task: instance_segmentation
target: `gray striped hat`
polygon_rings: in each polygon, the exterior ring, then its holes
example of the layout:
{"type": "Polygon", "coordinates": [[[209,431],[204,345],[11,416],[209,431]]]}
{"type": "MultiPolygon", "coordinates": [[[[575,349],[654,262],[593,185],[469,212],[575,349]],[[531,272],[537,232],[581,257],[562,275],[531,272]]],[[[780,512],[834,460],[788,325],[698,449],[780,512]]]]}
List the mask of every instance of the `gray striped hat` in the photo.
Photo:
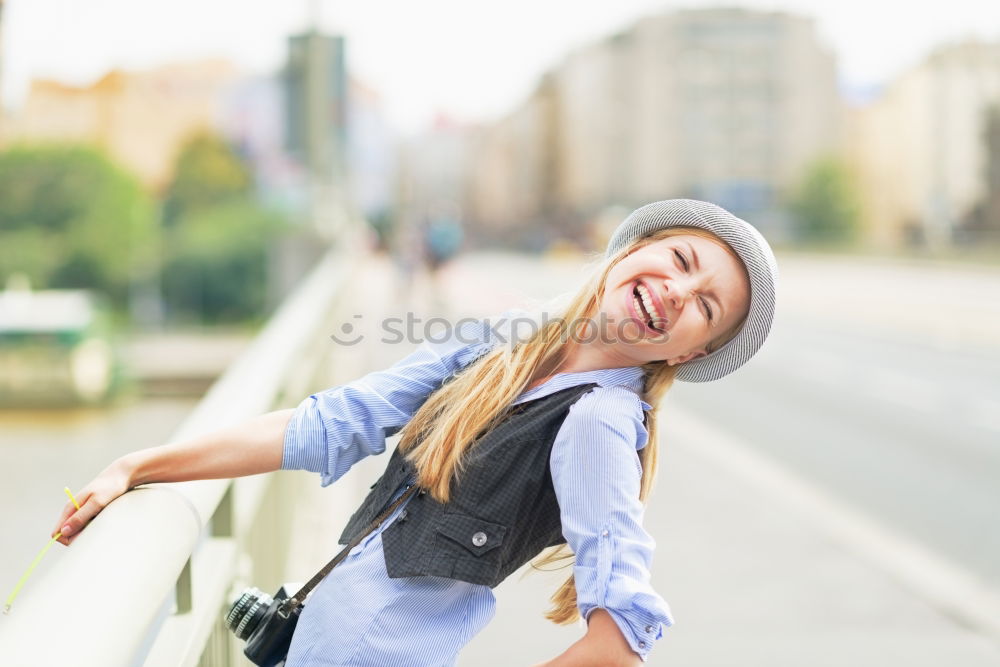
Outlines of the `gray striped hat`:
{"type": "Polygon", "coordinates": [[[606,255],[610,258],[639,238],[661,229],[674,226],[692,226],[710,231],[727,243],[741,259],[746,267],[750,278],[750,300],[749,313],[742,327],[732,339],[719,349],[705,356],[678,365],[676,379],[689,382],[705,382],[721,378],[736,370],[752,357],[762,345],[770,330],[774,316],[778,274],[777,263],[769,244],[755,227],[718,206],[707,202],[687,199],[673,199],[651,203],[636,210],[616,229],[609,242],[606,255]]]}

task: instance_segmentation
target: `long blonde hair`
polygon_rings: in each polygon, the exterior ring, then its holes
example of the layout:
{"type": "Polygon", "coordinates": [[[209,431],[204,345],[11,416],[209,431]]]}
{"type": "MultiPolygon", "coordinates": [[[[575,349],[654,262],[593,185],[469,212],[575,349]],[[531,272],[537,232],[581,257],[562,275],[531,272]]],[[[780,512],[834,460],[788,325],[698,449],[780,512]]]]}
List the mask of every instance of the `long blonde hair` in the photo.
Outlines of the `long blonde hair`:
{"type": "MultiPolygon", "coordinates": [[[[569,351],[566,323],[587,323],[597,315],[609,270],[630,253],[650,243],[675,235],[690,234],[716,242],[738,259],[732,249],[711,232],[692,227],[670,227],[641,238],[611,258],[603,259],[591,269],[589,276],[557,317],[547,321],[531,336],[512,345],[498,345],[469,365],[431,394],[403,429],[398,447],[416,467],[418,484],[440,502],[449,502],[452,483],[460,480],[464,455],[482,434],[489,431],[503,420],[512,404],[532,381],[556,373],[569,351]]],[[[643,365],[642,399],[655,408],[645,414],[648,442],[638,453],[642,468],[640,498],[644,503],[651,492],[656,472],[658,451],[656,407],[673,382],[677,367],[657,360],[643,365]]],[[[567,624],[579,618],[573,575],[552,596],[553,608],[545,616],[556,623],[567,624]]],[[[542,556],[534,563],[536,567],[573,557],[566,544],[542,556]]],[[[740,322],[710,342],[707,347],[710,353],[724,344],[739,330],[740,322]]]]}

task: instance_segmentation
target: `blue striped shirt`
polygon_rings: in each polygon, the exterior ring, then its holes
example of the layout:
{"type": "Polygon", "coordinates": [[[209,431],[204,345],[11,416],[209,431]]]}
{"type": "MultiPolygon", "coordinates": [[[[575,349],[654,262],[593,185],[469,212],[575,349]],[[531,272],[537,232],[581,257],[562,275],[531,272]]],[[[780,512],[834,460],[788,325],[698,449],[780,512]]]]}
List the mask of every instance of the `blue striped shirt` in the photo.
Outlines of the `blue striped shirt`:
{"type": "MultiPolygon", "coordinates": [[[[642,527],[643,507],[638,498],[641,474],[638,452],[648,441],[642,412],[652,408],[640,398],[643,374],[638,366],[557,375],[519,396],[515,403],[534,400],[572,386],[592,382],[600,385],[573,404],[556,437],[550,458],[552,478],[560,507],[563,534],[576,556],[574,570],[580,613],[585,619],[594,608],[606,608],[632,648],[644,661],[653,644],[673,622],[668,605],[649,585],[654,540],[642,527]]],[[[493,618],[496,602],[490,587],[439,577],[389,578],[385,566],[380,535],[401,509],[368,536],[314,590],[299,621],[288,656],[287,667],[330,665],[428,666],[453,665],[460,650],[493,618]]],[[[282,468],[309,470],[320,474],[323,487],[336,481],[360,458],[385,451],[387,438],[401,429],[426,399],[444,380],[511,336],[511,321],[523,316],[510,310],[498,321],[469,322],[443,343],[424,342],[416,351],[386,370],[374,372],[348,384],[308,397],[299,405],[286,430],[282,468]]]]}

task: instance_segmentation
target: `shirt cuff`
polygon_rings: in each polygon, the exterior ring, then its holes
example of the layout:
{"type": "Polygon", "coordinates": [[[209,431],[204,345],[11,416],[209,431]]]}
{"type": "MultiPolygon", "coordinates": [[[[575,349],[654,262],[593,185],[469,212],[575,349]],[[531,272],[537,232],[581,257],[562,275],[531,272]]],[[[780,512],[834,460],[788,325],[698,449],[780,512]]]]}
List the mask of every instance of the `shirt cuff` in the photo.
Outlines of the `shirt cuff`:
{"type": "Polygon", "coordinates": [[[322,474],[326,473],[327,464],[326,457],[326,431],[316,404],[316,396],[309,396],[299,404],[288,423],[284,435],[281,469],[290,470],[305,470],[322,474]]]}
{"type": "Polygon", "coordinates": [[[589,620],[589,615],[596,609],[600,608],[609,613],[632,650],[638,655],[643,662],[647,661],[648,655],[656,641],[663,637],[662,628],[673,626],[673,619],[669,617],[665,620],[657,619],[640,613],[628,615],[632,618],[627,618],[625,614],[619,610],[595,605],[587,609],[584,618],[589,620]]]}

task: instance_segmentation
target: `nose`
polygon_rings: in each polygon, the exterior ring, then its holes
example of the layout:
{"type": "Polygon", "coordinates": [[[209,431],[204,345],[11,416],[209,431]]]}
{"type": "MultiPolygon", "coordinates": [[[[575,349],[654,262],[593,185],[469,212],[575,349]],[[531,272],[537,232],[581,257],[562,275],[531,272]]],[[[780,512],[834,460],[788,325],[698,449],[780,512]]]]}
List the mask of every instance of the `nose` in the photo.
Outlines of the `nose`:
{"type": "Polygon", "coordinates": [[[689,283],[682,278],[678,279],[667,279],[663,281],[663,285],[666,298],[665,301],[670,304],[676,312],[680,312],[691,294],[691,287],[689,283]]]}

